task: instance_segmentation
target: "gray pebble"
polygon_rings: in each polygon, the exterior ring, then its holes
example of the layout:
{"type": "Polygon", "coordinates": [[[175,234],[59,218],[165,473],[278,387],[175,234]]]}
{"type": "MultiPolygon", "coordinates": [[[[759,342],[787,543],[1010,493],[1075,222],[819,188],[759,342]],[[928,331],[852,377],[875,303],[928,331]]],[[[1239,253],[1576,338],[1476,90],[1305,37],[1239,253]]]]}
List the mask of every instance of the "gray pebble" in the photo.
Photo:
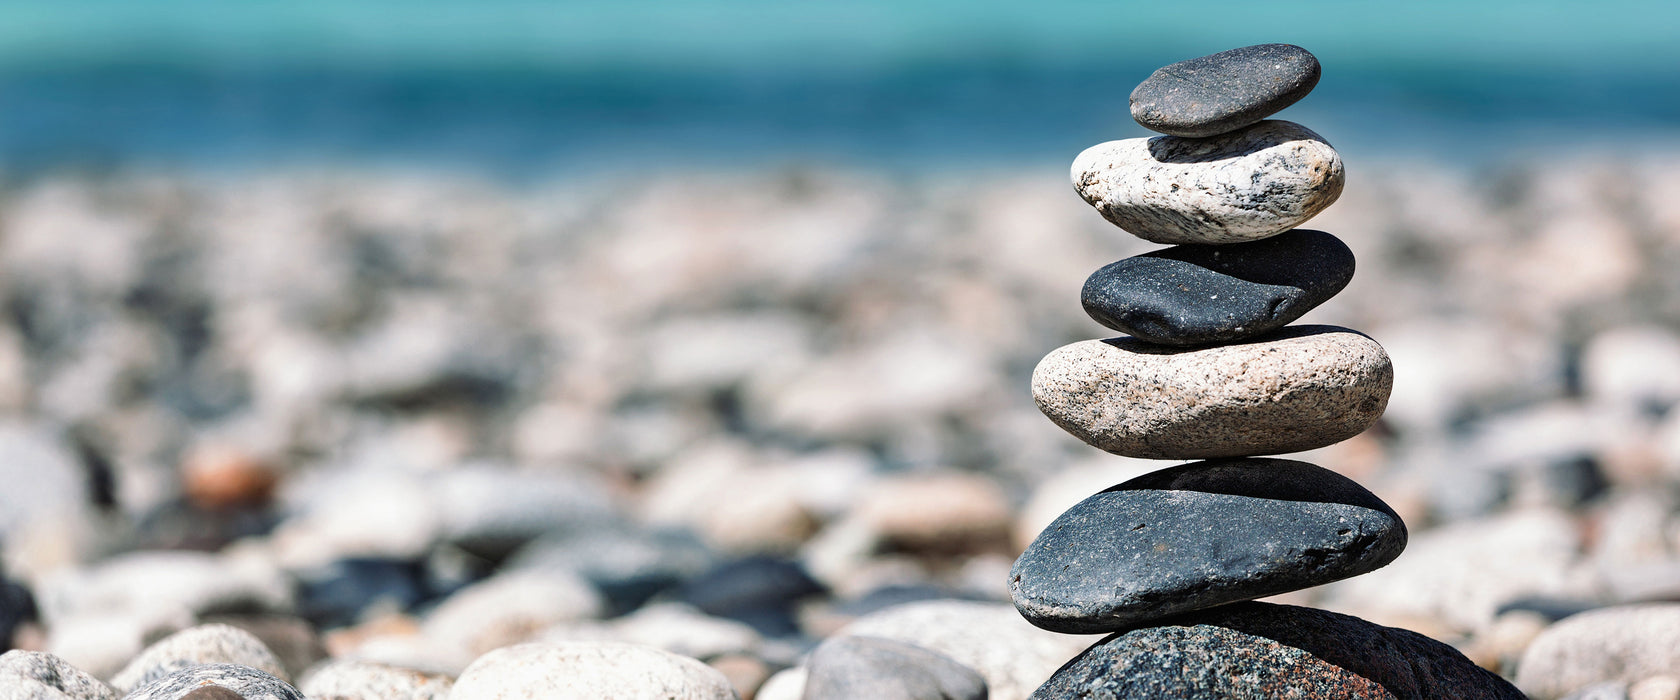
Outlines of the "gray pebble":
{"type": "Polygon", "coordinates": [[[1234,49],[1175,63],[1158,69],[1134,89],[1130,96],[1131,114],[1139,124],[1152,130],[1181,137],[1208,137],[1245,127],[1285,108],[1307,95],[1318,83],[1322,69],[1316,58],[1304,49],[1290,44],[1264,44],[1234,49]]]}
{"type": "Polygon", "coordinates": [[[207,624],[181,631],[151,645],[112,678],[112,685],[120,690],[130,690],[183,669],[204,664],[233,664],[255,668],[282,679],[288,678],[285,669],[276,656],[252,634],[244,630],[224,624],[207,624]]]}
{"type": "Polygon", "coordinates": [[[986,681],[974,670],[946,656],[909,643],[881,638],[858,636],[838,636],[829,639],[814,650],[806,663],[808,673],[803,700],[851,700],[857,698],[872,698],[880,700],[986,700],[988,696],[986,681]]]}
{"type": "Polygon", "coordinates": [[[1110,222],[1147,241],[1170,244],[1220,244],[1263,239],[1299,226],[1336,201],[1342,191],[1345,174],[1339,154],[1317,134],[1300,125],[1285,121],[1264,121],[1234,132],[1207,139],[1188,139],[1170,136],[1113,141],[1093,146],[1077,156],[1071,169],[1074,188],[1110,222]]]}
{"type": "Polygon", "coordinates": [[[1432,699],[1446,698],[1523,700],[1523,695],[1496,674],[1476,666],[1454,648],[1410,631],[1379,626],[1353,617],[1309,608],[1249,602],[1215,608],[1172,620],[1170,624],[1131,630],[1108,637],[1067,664],[1031,696],[1041,700],[1088,699],[1118,700],[1170,698],[1432,699]]]}
{"type": "Polygon", "coordinates": [[[1259,241],[1222,245],[1182,245],[1121,260],[1092,273],[1083,287],[1080,300],[1088,315],[1103,325],[1149,342],[1178,346],[1226,343],[1257,336],[1285,326],[1341,291],[1352,278],[1356,261],[1347,246],[1327,232],[1297,229],[1259,241]]]}
{"type": "Polygon", "coordinates": [[[84,671],[77,669],[61,658],[49,653],[23,650],[12,650],[0,655],[0,700],[10,700],[14,697],[23,698],[54,698],[56,693],[78,700],[117,700],[116,691],[84,671]]]}
{"type": "Polygon", "coordinates": [[[233,664],[214,663],[190,667],[152,681],[130,692],[123,700],[189,700],[221,700],[194,693],[204,692],[207,687],[218,686],[234,693],[244,700],[307,700],[303,694],[286,682],[259,669],[233,664]]]}
{"type": "Polygon", "coordinates": [[[1381,346],[1367,336],[1335,326],[1294,326],[1250,342],[1199,349],[1168,348],[1129,338],[1083,341],[1059,348],[1043,358],[1033,373],[1032,388],[1037,405],[1053,422],[1087,443],[1118,455],[1157,459],[1195,459],[1289,453],[1322,447],[1356,436],[1376,421],[1385,407],[1394,379],[1391,365],[1381,346]]]}
{"type": "Polygon", "coordinates": [[[1013,565],[1009,587],[1016,607],[1030,623],[1065,634],[1110,632],[1175,614],[1296,590],[1366,573],[1391,562],[1405,547],[1407,532],[1398,515],[1374,495],[1343,475],[1303,462],[1275,459],[1230,459],[1187,464],[1145,474],[1092,496],[1066,512],[1041,533],[1013,565]]]}

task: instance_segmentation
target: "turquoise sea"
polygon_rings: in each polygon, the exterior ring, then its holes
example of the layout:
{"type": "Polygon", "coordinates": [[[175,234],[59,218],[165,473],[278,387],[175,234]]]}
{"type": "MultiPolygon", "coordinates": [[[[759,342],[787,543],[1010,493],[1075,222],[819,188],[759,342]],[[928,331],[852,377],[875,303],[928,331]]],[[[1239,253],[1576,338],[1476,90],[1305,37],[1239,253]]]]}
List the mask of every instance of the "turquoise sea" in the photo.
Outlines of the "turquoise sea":
{"type": "Polygon", "coordinates": [[[1061,162],[1091,142],[1144,134],[1126,115],[1128,90],[1158,65],[1236,46],[1273,41],[1302,44],[1326,67],[1318,90],[1282,117],[1309,124],[1349,155],[1435,156],[1479,160],[1587,149],[1648,150],[1680,142],[1680,3],[1626,0],[1595,3],[1536,1],[1373,3],[1351,2],[1106,2],[693,0],[689,2],[381,1],[74,0],[0,3],[0,172],[139,167],[246,168],[328,163],[468,168],[512,176],[669,166],[834,165],[918,170],[1061,162]]]}

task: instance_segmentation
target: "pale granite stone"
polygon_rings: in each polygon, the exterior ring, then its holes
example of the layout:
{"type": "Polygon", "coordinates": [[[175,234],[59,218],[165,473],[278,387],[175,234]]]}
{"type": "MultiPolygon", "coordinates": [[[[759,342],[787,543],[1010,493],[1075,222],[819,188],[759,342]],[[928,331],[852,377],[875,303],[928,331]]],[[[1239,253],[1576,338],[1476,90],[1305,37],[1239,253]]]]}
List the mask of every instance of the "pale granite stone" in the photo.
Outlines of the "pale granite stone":
{"type": "Polygon", "coordinates": [[[1269,120],[1229,133],[1203,139],[1164,136],[1113,141],[1091,147],[1077,156],[1071,169],[1075,189],[1109,221],[1147,241],[1171,244],[1221,244],[1263,239],[1297,227],[1333,203],[1342,192],[1345,171],[1338,153],[1316,133],[1291,121],[1269,120]]]}
{"type": "Polygon", "coordinates": [[[602,698],[660,698],[666,700],[735,700],[737,695],[724,675],[699,661],[645,646],[613,642],[579,642],[522,644],[498,649],[478,658],[461,674],[450,696],[451,700],[598,700],[602,698]]]}
{"type": "Polygon", "coordinates": [[[33,700],[58,697],[55,693],[76,700],[115,700],[119,696],[112,688],[53,654],[15,649],[0,655],[0,700],[23,698],[33,700]]]}
{"type": "Polygon", "coordinates": [[[446,700],[454,683],[448,676],[367,661],[341,659],[326,662],[311,670],[298,689],[312,700],[446,700]]]}
{"type": "Polygon", "coordinates": [[[1538,700],[1558,698],[1594,684],[1608,681],[1636,683],[1650,677],[1675,673],[1680,667],[1680,604],[1660,603],[1618,606],[1589,611],[1568,617],[1550,626],[1530,644],[1517,668],[1516,684],[1527,695],[1538,700]]]}
{"type": "Polygon", "coordinates": [[[112,685],[119,690],[128,691],[186,668],[207,664],[233,664],[255,668],[284,680],[288,680],[286,672],[277,657],[257,638],[245,630],[222,624],[208,624],[187,629],[160,640],[147,648],[112,679],[112,685]]]}
{"type": "Polygon", "coordinates": [[[305,696],[285,681],[255,668],[233,664],[214,663],[186,668],[148,683],[132,691],[124,700],[223,700],[229,694],[210,690],[219,687],[245,700],[306,700],[305,696]]]}
{"type": "Polygon", "coordinates": [[[1161,459],[1197,459],[1289,453],[1322,447],[1356,436],[1380,418],[1392,386],[1392,365],[1380,345],[1365,335],[1336,326],[1292,326],[1251,342],[1197,349],[1182,349],[1153,345],[1131,338],[1083,341],[1059,348],[1043,358],[1033,373],[1032,387],[1036,404],[1052,421],[1088,444],[1121,456],[1161,459]]]}

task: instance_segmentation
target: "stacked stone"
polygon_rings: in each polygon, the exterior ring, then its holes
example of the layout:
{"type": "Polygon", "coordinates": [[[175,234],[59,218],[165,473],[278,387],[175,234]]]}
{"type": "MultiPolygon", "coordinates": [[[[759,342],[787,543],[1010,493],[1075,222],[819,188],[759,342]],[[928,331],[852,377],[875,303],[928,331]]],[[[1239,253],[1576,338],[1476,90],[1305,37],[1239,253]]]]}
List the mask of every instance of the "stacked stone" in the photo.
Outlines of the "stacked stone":
{"type": "Polygon", "coordinates": [[[1011,570],[1010,591],[1020,614],[1039,627],[1065,633],[1115,632],[1058,671],[1034,698],[1287,697],[1522,697],[1511,686],[1435,640],[1324,611],[1247,601],[1367,573],[1395,559],[1406,545],[1406,528],[1394,510],[1356,483],[1332,471],[1299,461],[1257,457],[1316,449],[1353,437],[1372,425],[1385,409],[1392,384],[1392,365],[1380,345],[1360,332],[1332,326],[1288,325],[1344,288],[1355,270],[1352,252],[1329,233],[1295,228],[1336,201],[1344,184],[1343,162],[1329,143],[1302,125],[1266,118],[1305,96],[1319,82],[1319,62],[1299,46],[1267,44],[1223,52],[1162,67],[1132,91],[1132,114],[1141,125],[1168,135],[1104,143],[1079,154],[1072,171],[1075,189],[1108,220],[1139,238],[1174,246],[1109,264],[1087,279],[1081,301],[1093,320],[1130,336],[1074,343],[1048,354],[1033,373],[1034,401],[1053,422],[1093,446],[1126,457],[1200,461],[1153,472],[1098,493],[1064,513],[1029,546],[1011,570]]]}

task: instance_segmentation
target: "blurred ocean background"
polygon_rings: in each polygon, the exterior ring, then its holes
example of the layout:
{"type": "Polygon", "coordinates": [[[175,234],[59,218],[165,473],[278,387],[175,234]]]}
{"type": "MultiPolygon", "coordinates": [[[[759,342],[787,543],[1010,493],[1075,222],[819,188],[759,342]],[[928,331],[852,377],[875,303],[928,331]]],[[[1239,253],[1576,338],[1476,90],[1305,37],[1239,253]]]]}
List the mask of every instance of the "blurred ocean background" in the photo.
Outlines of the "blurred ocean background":
{"type": "Polygon", "coordinates": [[[1129,89],[1163,63],[1252,43],[1294,42],[1316,53],[1326,67],[1321,85],[1286,117],[1312,125],[1357,162],[1369,154],[1477,159],[1674,140],[1680,117],[1680,6],[1658,0],[1426,2],[1403,6],[1317,1],[1276,4],[951,1],[776,2],[771,0],[710,0],[702,2],[447,1],[80,1],[0,3],[0,166],[9,172],[123,166],[257,167],[322,163],[466,168],[513,177],[671,166],[741,166],[818,163],[924,171],[988,164],[1061,164],[1091,142],[1143,134],[1125,113],[1129,89]]]}

